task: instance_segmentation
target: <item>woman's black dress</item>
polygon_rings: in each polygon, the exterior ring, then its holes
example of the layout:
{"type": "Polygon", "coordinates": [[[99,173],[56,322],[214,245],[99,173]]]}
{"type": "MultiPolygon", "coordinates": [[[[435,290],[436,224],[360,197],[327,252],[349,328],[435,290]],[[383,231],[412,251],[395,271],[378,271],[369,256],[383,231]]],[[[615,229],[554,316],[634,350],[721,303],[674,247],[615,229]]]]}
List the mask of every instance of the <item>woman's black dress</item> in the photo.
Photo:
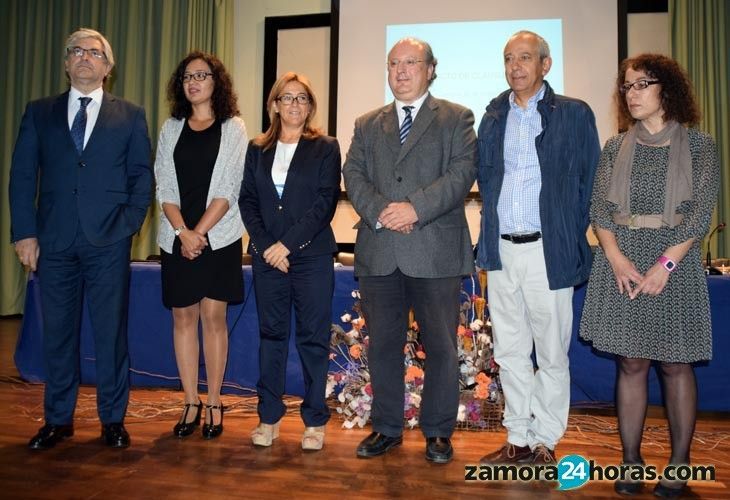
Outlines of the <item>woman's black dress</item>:
{"type": "MultiPolygon", "coordinates": [[[[209,245],[204,248],[200,256],[191,261],[181,256],[181,241],[177,237],[174,242],[172,255],[161,250],[162,264],[162,290],[163,302],[166,307],[186,307],[197,303],[205,297],[226,302],[241,302],[243,298],[243,281],[241,268],[242,258],[242,243],[240,239],[225,247],[213,251],[209,245]]],[[[173,156],[180,195],[181,211],[187,227],[194,228],[206,210],[206,203],[212,174],[221,142],[221,122],[217,120],[210,127],[201,131],[193,131],[186,121],[175,148],[173,156]]]]}

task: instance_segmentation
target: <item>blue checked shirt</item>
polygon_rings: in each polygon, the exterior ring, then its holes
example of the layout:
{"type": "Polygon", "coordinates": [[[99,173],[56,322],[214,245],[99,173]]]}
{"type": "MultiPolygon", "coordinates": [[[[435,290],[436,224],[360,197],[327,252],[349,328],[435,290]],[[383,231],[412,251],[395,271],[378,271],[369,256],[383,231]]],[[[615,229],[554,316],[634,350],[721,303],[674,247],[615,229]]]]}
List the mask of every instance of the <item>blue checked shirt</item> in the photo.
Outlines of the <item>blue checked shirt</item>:
{"type": "Polygon", "coordinates": [[[542,132],[541,116],[537,109],[537,104],[545,94],[545,84],[530,100],[525,110],[515,103],[514,92],[509,95],[510,110],[507,119],[504,142],[504,157],[505,173],[497,208],[500,225],[500,234],[532,233],[542,230],[539,209],[539,199],[541,188],[541,172],[534,139],[542,132]]]}

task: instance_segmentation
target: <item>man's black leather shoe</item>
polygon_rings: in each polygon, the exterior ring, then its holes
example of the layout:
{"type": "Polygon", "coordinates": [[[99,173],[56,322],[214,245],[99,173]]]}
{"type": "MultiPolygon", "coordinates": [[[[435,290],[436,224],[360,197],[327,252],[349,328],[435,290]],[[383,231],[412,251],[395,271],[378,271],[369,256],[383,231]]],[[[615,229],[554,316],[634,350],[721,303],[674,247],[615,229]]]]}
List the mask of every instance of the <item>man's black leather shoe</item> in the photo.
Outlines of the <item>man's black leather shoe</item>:
{"type": "Polygon", "coordinates": [[[357,457],[364,458],[368,458],[378,456],[384,454],[392,448],[402,444],[402,436],[394,437],[390,437],[377,432],[373,432],[358,445],[356,453],[357,457]]]}
{"type": "Polygon", "coordinates": [[[453,448],[449,438],[441,437],[428,437],[426,441],[426,451],[425,456],[427,460],[437,463],[447,463],[451,461],[453,457],[453,448]]]}
{"type": "Polygon", "coordinates": [[[127,448],[130,444],[130,437],[123,424],[121,423],[113,423],[111,424],[103,424],[102,427],[101,438],[106,446],[114,448],[127,448]]]}
{"type": "Polygon", "coordinates": [[[72,425],[61,425],[45,424],[29,442],[28,447],[34,450],[43,450],[52,448],[59,442],[66,438],[73,436],[74,430],[72,425]]]}

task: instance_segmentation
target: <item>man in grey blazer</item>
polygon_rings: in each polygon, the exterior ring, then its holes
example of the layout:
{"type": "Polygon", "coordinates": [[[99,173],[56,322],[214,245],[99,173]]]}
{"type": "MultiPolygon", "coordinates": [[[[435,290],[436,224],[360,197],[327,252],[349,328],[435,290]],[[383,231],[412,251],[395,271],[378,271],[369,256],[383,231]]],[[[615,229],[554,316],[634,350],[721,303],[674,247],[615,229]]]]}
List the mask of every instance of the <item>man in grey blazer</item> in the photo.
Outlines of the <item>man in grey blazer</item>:
{"type": "Polygon", "coordinates": [[[476,177],[476,151],[473,113],[462,106],[432,97],[427,90],[434,79],[437,62],[428,43],[414,38],[405,38],[395,44],[387,57],[388,79],[395,101],[356,119],[354,135],[343,170],[348,196],[360,217],[355,250],[355,274],[359,278],[363,312],[369,329],[369,356],[373,394],[372,416],[373,432],[357,447],[357,456],[364,458],[381,455],[402,442],[404,414],[404,349],[410,307],[414,309],[427,357],[420,424],[426,439],[426,459],[438,463],[450,462],[453,455],[450,438],[456,423],[459,395],[456,336],[461,278],[474,270],[470,236],[465,215],[464,200],[476,177]]]}

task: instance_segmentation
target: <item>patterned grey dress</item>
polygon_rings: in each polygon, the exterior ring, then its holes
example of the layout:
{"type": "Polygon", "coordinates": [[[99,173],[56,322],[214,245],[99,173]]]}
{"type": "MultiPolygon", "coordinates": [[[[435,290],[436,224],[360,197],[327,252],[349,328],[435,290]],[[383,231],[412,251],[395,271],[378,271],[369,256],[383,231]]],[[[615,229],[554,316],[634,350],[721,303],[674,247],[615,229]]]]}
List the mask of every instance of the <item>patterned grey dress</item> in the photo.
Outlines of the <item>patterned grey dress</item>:
{"type": "MultiPolygon", "coordinates": [[[[612,171],[624,134],[617,135],[608,140],[602,154],[596,177],[592,198],[591,219],[593,225],[614,232],[620,249],[643,275],[668,248],[694,237],[695,243],[670,276],[665,288],[657,297],[641,294],[631,301],[626,294],[619,294],[612,269],[602,249],[597,250],[588,285],[580,327],[580,337],[593,343],[596,349],[626,357],[685,363],[712,359],[711,323],[706,279],[701,259],[701,240],[708,230],[719,187],[719,160],[716,147],[711,136],[689,128],[689,141],[692,160],[692,200],[683,202],[676,211],[685,217],[675,228],[663,227],[659,229],[634,229],[614,224],[612,215],[618,207],[606,199],[612,171]]],[[[632,214],[662,214],[664,207],[664,195],[670,147],[654,147],[637,144],[631,173],[630,208],[632,214]]]]}

